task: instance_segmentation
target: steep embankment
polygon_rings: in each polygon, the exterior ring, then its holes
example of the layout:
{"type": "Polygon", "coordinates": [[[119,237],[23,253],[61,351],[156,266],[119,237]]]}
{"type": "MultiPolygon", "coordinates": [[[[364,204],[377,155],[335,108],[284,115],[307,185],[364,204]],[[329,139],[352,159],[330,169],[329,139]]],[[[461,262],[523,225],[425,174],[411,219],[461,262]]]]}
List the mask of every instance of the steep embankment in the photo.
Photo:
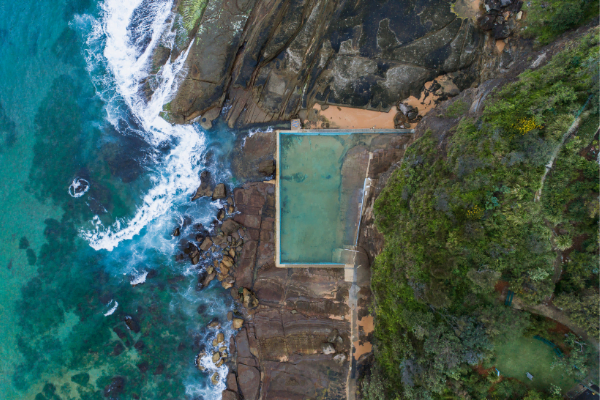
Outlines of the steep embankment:
{"type": "Polygon", "coordinates": [[[555,361],[560,375],[571,380],[535,383],[535,387],[554,393],[554,382],[566,391],[595,368],[592,344],[597,344],[598,328],[598,291],[598,171],[597,166],[598,144],[598,31],[594,29],[575,33],[516,62],[503,78],[487,81],[478,88],[468,90],[429,114],[418,126],[416,138],[375,204],[376,223],[385,238],[385,248],[374,264],[372,281],[376,307],[376,368],[365,386],[368,399],[400,392],[404,398],[419,398],[444,394],[472,398],[490,395],[521,398],[528,391],[527,383],[488,376],[488,369],[498,365],[504,355],[494,350],[525,337],[539,335],[558,343],[568,355],[555,361]],[[575,336],[565,337],[554,329],[555,322],[503,306],[507,290],[515,293],[515,306],[563,322],[562,333],[571,331],[592,341],[586,344],[575,336]],[[541,182],[547,168],[551,169],[542,187],[541,182]],[[553,166],[547,163],[557,153],[553,166]]]}

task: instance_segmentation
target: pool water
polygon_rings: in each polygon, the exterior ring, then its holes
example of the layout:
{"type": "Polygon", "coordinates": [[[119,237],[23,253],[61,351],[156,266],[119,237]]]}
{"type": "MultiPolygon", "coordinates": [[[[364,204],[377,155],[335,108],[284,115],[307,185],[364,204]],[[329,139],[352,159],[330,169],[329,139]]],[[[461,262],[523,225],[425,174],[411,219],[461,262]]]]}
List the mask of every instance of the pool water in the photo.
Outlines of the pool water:
{"type": "Polygon", "coordinates": [[[279,196],[279,226],[280,264],[343,264],[340,254],[340,249],[348,249],[355,245],[366,175],[369,159],[368,145],[373,135],[362,133],[327,133],[323,132],[301,133],[279,132],[279,164],[280,170],[278,182],[279,196]]]}

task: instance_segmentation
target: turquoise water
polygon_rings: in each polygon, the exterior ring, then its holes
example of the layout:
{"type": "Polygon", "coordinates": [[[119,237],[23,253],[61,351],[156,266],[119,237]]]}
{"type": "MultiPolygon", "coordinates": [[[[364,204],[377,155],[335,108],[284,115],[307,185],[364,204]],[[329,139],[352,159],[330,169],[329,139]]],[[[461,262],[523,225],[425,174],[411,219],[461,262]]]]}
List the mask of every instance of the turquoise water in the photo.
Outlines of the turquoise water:
{"type": "Polygon", "coordinates": [[[156,117],[162,105],[173,93],[184,55],[166,66],[157,78],[158,88],[150,102],[140,101],[139,84],[147,75],[148,57],[161,35],[149,35],[168,29],[171,2],[70,0],[14,1],[0,0],[0,235],[0,356],[2,363],[0,386],[1,399],[103,399],[105,394],[125,399],[136,398],[150,399],[219,398],[224,385],[211,386],[208,374],[227,372],[207,362],[208,372],[202,373],[194,366],[195,357],[215,335],[204,327],[215,316],[224,321],[228,339],[232,332],[223,317],[232,307],[230,296],[216,283],[199,293],[196,289],[198,269],[185,262],[174,262],[181,245],[170,235],[174,227],[184,223],[181,238],[195,237],[201,223],[209,227],[219,205],[206,199],[192,203],[188,200],[199,181],[198,173],[209,167],[220,181],[232,182],[225,160],[235,135],[221,126],[208,133],[194,126],[172,127],[156,117]],[[212,153],[212,165],[206,162],[208,153],[212,153]]]}
{"type": "MultiPolygon", "coordinates": [[[[285,264],[332,264],[343,263],[339,255],[341,249],[350,248],[356,244],[356,235],[368,158],[357,158],[352,156],[352,150],[368,142],[371,135],[359,134],[293,134],[281,133],[279,137],[280,145],[279,163],[280,167],[279,187],[280,203],[280,263],[285,264]]],[[[365,148],[364,155],[369,155],[365,148]]]]}

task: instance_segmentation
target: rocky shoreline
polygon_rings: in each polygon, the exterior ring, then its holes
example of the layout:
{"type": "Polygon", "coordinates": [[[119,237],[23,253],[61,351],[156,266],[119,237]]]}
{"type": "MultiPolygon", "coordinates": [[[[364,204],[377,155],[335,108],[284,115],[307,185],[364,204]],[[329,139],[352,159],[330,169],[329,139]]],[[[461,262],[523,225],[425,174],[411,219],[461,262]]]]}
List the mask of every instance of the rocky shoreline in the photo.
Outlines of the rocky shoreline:
{"type": "MultiPolygon", "coordinates": [[[[275,186],[273,181],[276,140],[274,132],[254,132],[237,140],[232,155],[232,174],[245,183],[230,193],[205,172],[192,200],[207,196],[220,201],[222,206],[211,229],[200,227],[194,240],[181,239],[180,262],[187,258],[200,269],[197,286],[200,291],[216,278],[237,302],[236,312],[228,316],[238,330],[227,349],[217,337],[211,355],[206,349],[197,357],[212,356],[215,364],[229,367],[223,399],[302,399],[306,398],[353,399],[358,397],[357,380],[372,360],[370,337],[374,318],[367,312],[371,299],[369,266],[384,247],[383,237],[374,226],[373,205],[393,171],[399,166],[407,147],[430,128],[441,137],[459,121],[446,115],[447,107],[458,99],[468,98],[470,115],[480,115],[482,101],[495,88],[513,79],[526,68],[538,68],[560,49],[561,42],[536,51],[531,41],[513,37],[524,17],[521,0],[458,1],[452,10],[448,1],[417,1],[411,11],[395,1],[357,6],[358,2],[267,0],[244,0],[233,12],[224,0],[213,3],[180,47],[184,48],[195,38],[188,61],[189,71],[175,99],[165,107],[164,117],[173,123],[199,122],[206,130],[221,116],[232,129],[299,118],[305,128],[416,128],[413,135],[400,136],[357,151],[371,153],[357,249],[363,254],[368,266],[349,280],[342,269],[284,269],[275,267],[275,186]],[[392,21],[385,15],[402,15],[399,21],[392,21]],[[223,30],[235,22],[244,28],[223,30]],[[366,113],[352,116],[356,108],[366,113]]],[[[224,377],[212,376],[213,383],[224,377]]],[[[181,13],[182,1],[175,6],[181,13]]]]}
{"type": "MultiPolygon", "coordinates": [[[[236,301],[236,311],[228,316],[237,332],[227,348],[221,330],[221,321],[214,321],[208,326],[217,332],[211,347],[202,349],[195,362],[200,370],[207,371],[199,361],[204,357],[211,357],[216,368],[226,364],[229,368],[223,399],[246,399],[355,398],[356,382],[363,364],[368,363],[371,350],[370,337],[373,321],[368,314],[370,299],[369,263],[383,247],[382,239],[377,240],[371,210],[373,200],[384,185],[393,164],[397,162],[412,139],[411,135],[381,135],[367,146],[359,146],[351,152],[354,156],[373,154],[368,174],[371,183],[366,198],[368,202],[359,234],[359,248],[365,259],[364,268],[350,280],[342,268],[300,268],[284,269],[275,267],[275,183],[269,180],[274,174],[275,132],[264,132],[246,138],[245,149],[256,149],[259,153],[246,152],[246,176],[262,177],[263,181],[247,183],[229,193],[224,185],[213,182],[208,172],[202,172],[201,181],[192,198],[209,197],[222,205],[210,230],[198,225],[194,237],[179,237],[185,226],[176,226],[172,233],[179,241],[180,252],[175,256],[180,262],[188,260],[199,269],[196,289],[201,290],[217,279],[236,301]]],[[[215,385],[221,377],[214,373],[210,377],[215,385]]]]}

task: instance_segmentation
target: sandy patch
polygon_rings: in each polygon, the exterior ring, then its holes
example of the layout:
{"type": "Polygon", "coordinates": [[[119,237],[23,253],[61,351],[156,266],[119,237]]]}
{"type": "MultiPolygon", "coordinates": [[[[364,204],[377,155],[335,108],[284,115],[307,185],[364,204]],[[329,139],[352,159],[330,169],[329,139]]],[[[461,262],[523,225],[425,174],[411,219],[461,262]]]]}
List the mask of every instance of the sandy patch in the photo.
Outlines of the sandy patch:
{"type": "MultiPolygon", "coordinates": [[[[358,322],[359,332],[360,330],[361,326],[365,336],[369,334],[374,331],[374,323],[373,316],[368,315],[357,321],[358,322]]],[[[357,341],[353,343],[355,350],[354,354],[354,358],[358,360],[361,355],[368,353],[372,351],[372,345],[370,342],[364,341],[362,345],[357,341]]]]}
{"type": "Polygon", "coordinates": [[[503,40],[496,40],[495,44],[497,49],[499,53],[502,53],[506,45],[505,41],[503,40]]]}
{"type": "Polygon", "coordinates": [[[331,105],[324,110],[321,105],[315,104],[313,108],[316,112],[316,117],[304,120],[303,123],[304,128],[310,127],[313,128],[327,128],[328,123],[328,128],[335,129],[368,129],[372,128],[385,129],[394,129],[394,120],[397,110],[394,105],[389,112],[383,112],[347,107],[343,107],[331,105]]]}

